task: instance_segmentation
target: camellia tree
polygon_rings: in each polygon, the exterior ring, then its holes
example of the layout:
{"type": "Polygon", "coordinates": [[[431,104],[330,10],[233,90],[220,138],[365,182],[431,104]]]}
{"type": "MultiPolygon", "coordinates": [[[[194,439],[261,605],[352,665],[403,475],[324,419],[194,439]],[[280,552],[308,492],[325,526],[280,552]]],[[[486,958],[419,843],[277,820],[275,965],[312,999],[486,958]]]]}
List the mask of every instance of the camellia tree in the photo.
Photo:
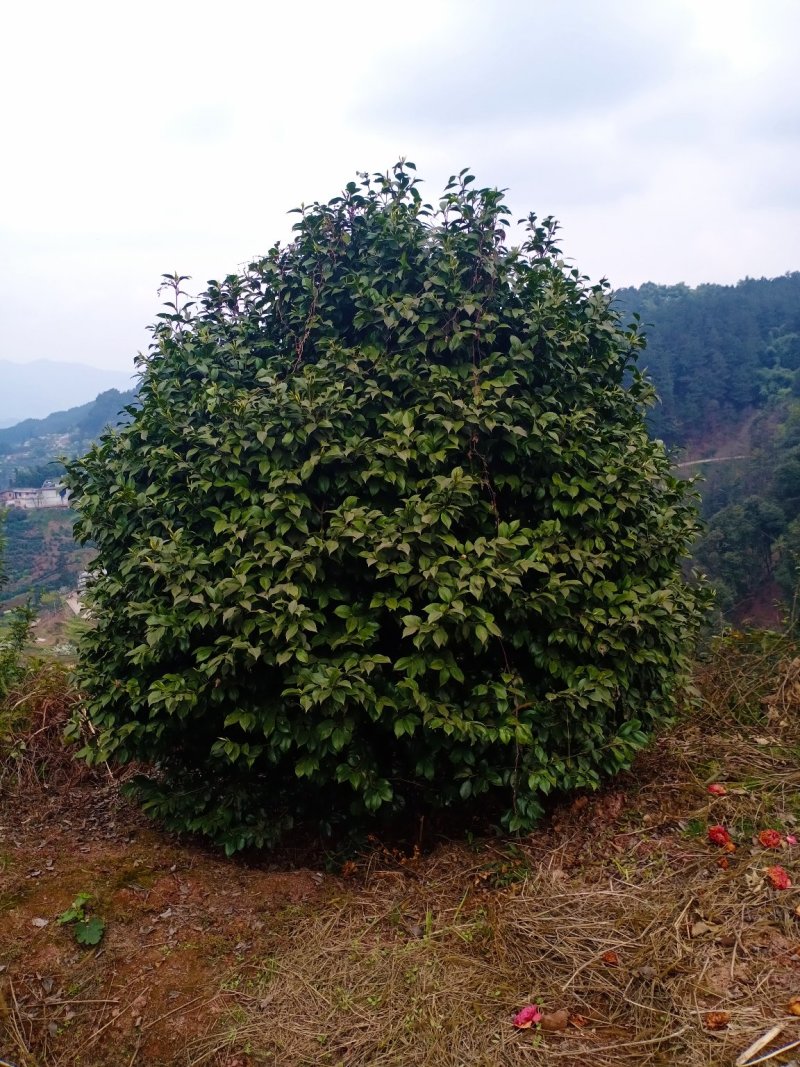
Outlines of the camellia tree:
{"type": "Polygon", "coordinates": [[[424,203],[410,162],[384,175],[362,176],[333,201],[300,209],[294,240],[188,301],[179,276],[141,368],[141,389],[129,425],[110,431],[69,472],[80,537],[99,548],[89,599],[95,625],[83,639],[79,670],[88,760],[139,761],[151,769],[137,784],[146,808],[171,827],[202,831],[228,850],[273,843],[296,821],[320,823],[490,799],[510,830],[531,827],[551,789],[596,788],[602,776],[628,766],[654,726],[674,712],[706,594],[682,578],[681,562],[698,528],[692,491],[673,477],[663,447],[647,436],[642,414],[653,393],[634,366],[643,338],[614,312],[606,285],[592,285],[560,259],[554,221],[529,216],[520,248],[506,245],[507,210],[500,191],[474,188],[466,171],[450,180],[436,208],[424,203]]]}

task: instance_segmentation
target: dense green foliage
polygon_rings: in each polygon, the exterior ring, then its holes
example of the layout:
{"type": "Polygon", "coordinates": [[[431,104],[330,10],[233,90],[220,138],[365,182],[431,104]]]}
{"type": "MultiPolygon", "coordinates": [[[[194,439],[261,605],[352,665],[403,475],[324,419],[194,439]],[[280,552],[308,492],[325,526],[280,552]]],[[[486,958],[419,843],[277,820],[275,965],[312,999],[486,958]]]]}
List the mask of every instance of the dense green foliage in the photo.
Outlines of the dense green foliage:
{"type": "Polygon", "coordinates": [[[653,726],[672,712],[704,596],[682,580],[680,563],[696,530],[694,500],[644,426],[643,411],[652,391],[633,366],[642,339],[610,309],[608,293],[565,266],[555,245],[555,223],[530,216],[522,248],[505,246],[506,209],[497,190],[473,190],[469,174],[451,180],[437,209],[423,203],[410,164],[349,185],[341,197],[302,210],[295,241],[208,288],[196,304],[182,302],[179,278],[141,370],[140,408],[130,424],[107,434],[69,473],[80,533],[100,550],[89,598],[96,626],[83,639],[79,678],[93,730],[83,754],[91,760],[146,761],[155,769],[140,787],[148,809],[172,826],[203,831],[229,850],[273,841],[295,820],[325,821],[430,804],[444,806],[491,794],[500,798],[507,827],[525,828],[541,813],[541,797],[555,788],[596,787],[602,775],[627,766],[653,726]]]}
{"type": "Polygon", "coordinates": [[[695,456],[723,456],[722,461],[687,469],[701,475],[702,515],[708,525],[693,553],[716,587],[718,608],[726,619],[739,622],[755,617],[759,622],[777,624],[780,616],[773,606],[783,601],[785,611],[796,597],[800,540],[800,400],[800,272],[772,279],[746,279],[735,286],[703,285],[698,287],[645,285],[616,293],[617,306],[640,315],[646,326],[648,346],[644,362],[661,400],[647,415],[651,431],[676,449],[676,461],[685,459],[685,449],[695,456]]]}
{"type": "Polygon", "coordinates": [[[740,417],[785,390],[800,396],[800,271],[773,279],[747,279],[734,286],[708,284],[692,289],[685,285],[666,286],[651,284],[616,292],[617,303],[627,313],[637,312],[646,325],[648,342],[645,364],[661,401],[651,411],[648,419],[654,433],[671,444],[682,445],[740,417]]]}
{"type": "Polygon", "coordinates": [[[34,618],[34,612],[30,607],[24,606],[16,609],[0,623],[0,704],[5,699],[13,685],[23,676],[25,669],[23,654],[30,636],[31,624],[34,618]]]}
{"type": "Polygon", "coordinates": [[[40,487],[47,481],[55,483],[60,481],[63,477],[65,470],[63,462],[57,459],[46,459],[42,458],[39,462],[35,462],[28,466],[18,466],[14,469],[10,479],[10,487],[40,487]]]}
{"type": "Polygon", "coordinates": [[[730,618],[747,617],[753,597],[782,602],[787,613],[797,596],[800,561],[800,403],[790,398],[774,401],[751,420],[745,459],[712,467],[703,489],[703,508],[708,525],[695,550],[695,557],[714,580],[719,608],[730,618]]]}

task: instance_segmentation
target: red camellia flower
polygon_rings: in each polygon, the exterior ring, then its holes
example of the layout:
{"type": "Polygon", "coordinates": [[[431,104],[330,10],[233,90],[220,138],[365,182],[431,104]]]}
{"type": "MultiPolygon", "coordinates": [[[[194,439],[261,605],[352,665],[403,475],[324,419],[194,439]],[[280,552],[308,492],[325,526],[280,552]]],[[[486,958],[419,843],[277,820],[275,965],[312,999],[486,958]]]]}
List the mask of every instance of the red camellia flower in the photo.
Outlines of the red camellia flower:
{"type": "Polygon", "coordinates": [[[732,844],[732,840],[728,831],[722,825],[717,825],[709,828],[708,833],[708,838],[709,842],[720,847],[732,844]]]}
{"type": "Polygon", "coordinates": [[[724,785],[718,783],[714,783],[709,785],[707,790],[709,794],[716,796],[724,796],[728,793],[724,785]]]}
{"type": "Polygon", "coordinates": [[[542,1018],[542,1014],[537,1004],[532,1004],[523,1008],[513,1019],[513,1024],[516,1028],[523,1029],[530,1028],[531,1026],[540,1022],[542,1018]]]}
{"type": "Polygon", "coordinates": [[[779,890],[788,889],[793,885],[787,872],[780,866],[776,865],[765,868],[765,873],[767,878],[774,889],[779,890]]]}
{"type": "Polygon", "coordinates": [[[758,836],[758,840],[762,847],[774,849],[780,848],[781,844],[781,836],[775,829],[766,829],[759,832],[758,836]]]}

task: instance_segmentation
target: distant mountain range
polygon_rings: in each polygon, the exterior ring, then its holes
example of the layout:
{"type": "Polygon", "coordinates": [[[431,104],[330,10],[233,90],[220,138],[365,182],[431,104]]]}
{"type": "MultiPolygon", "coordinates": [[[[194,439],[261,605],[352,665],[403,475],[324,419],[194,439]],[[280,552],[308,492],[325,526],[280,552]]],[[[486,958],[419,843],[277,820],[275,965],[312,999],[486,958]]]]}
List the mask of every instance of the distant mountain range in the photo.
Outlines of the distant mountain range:
{"type": "Polygon", "coordinates": [[[0,427],[8,426],[24,420],[42,418],[55,411],[60,412],[86,403],[99,394],[111,389],[127,391],[136,385],[132,375],[123,371],[107,370],[83,364],[44,360],[22,363],[0,360],[0,427]]]}
{"type": "Polygon", "coordinates": [[[60,457],[72,457],[83,454],[99,436],[105,427],[127,421],[128,415],[122,410],[136,401],[136,391],[121,392],[110,388],[89,402],[63,411],[57,411],[42,419],[27,419],[12,426],[0,428],[0,490],[10,487],[39,487],[44,479],[58,478],[64,472],[60,457]]]}
{"type": "Polygon", "coordinates": [[[41,448],[45,450],[55,447],[49,439],[52,435],[68,435],[76,438],[79,443],[89,443],[97,437],[106,425],[118,423],[123,408],[134,402],[136,394],[134,390],[122,392],[112,388],[101,393],[94,399],[84,404],[50,414],[43,418],[30,418],[0,429],[0,454],[7,453],[29,442],[33,444],[41,439],[41,448]]]}

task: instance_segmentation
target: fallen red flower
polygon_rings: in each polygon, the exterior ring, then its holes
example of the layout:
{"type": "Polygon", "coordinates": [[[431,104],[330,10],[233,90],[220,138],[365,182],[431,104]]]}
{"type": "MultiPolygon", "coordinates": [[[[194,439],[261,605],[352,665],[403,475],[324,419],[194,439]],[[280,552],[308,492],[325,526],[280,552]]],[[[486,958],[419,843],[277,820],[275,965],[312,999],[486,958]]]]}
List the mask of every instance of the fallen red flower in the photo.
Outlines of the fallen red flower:
{"type": "Polygon", "coordinates": [[[722,847],[732,843],[731,837],[728,831],[721,825],[717,825],[709,828],[708,833],[708,839],[710,843],[722,847]]]}
{"type": "Polygon", "coordinates": [[[781,836],[775,829],[766,829],[759,832],[758,836],[758,840],[762,847],[776,849],[781,847],[781,836]]]}
{"type": "Polygon", "coordinates": [[[542,1018],[542,1014],[537,1004],[532,1004],[523,1008],[513,1019],[513,1024],[516,1028],[523,1029],[530,1028],[531,1026],[540,1022],[542,1018]]]}
{"type": "Polygon", "coordinates": [[[730,1013],[726,1011],[710,1011],[705,1014],[704,1023],[706,1029],[714,1031],[725,1029],[728,1025],[730,1021],[730,1013]]]}
{"type": "Polygon", "coordinates": [[[709,785],[707,790],[709,794],[716,796],[724,796],[728,793],[724,785],[718,783],[714,783],[709,785]]]}
{"type": "Polygon", "coordinates": [[[792,884],[791,880],[787,872],[781,866],[775,865],[765,869],[766,876],[773,888],[777,890],[782,890],[791,888],[792,884]]]}

